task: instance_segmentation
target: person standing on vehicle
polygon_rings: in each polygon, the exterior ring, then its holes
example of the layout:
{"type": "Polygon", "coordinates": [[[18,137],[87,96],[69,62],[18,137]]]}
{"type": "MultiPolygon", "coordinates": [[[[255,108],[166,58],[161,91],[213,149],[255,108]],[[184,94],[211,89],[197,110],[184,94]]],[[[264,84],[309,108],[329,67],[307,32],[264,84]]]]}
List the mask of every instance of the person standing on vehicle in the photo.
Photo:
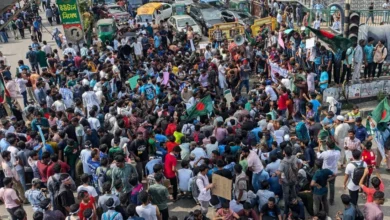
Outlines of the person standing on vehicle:
{"type": "Polygon", "coordinates": [[[364,57],[363,48],[365,41],[366,40],[362,39],[358,41],[360,42],[359,43],[356,47],[355,46],[353,59],[354,63],[354,70],[352,76],[352,81],[353,83],[358,82],[360,82],[359,77],[360,79],[360,73],[362,65],[363,63],[364,65],[364,57]]]}
{"type": "Polygon", "coordinates": [[[219,48],[223,40],[222,37],[222,32],[219,27],[218,25],[217,25],[213,33],[213,39],[215,43],[215,47],[213,48],[219,48]]]}
{"type": "Polygon", "coordinates": [[[387,49],[384,45],[383,43],[384,41],[380,39],[374,49],[374,65],[373,69],[374,71],[378,68],[377,78],[379,78],[381,76],[382,72],[382,68],[384,61],[386,58],[388,54],[388,50],[387,49]]]}

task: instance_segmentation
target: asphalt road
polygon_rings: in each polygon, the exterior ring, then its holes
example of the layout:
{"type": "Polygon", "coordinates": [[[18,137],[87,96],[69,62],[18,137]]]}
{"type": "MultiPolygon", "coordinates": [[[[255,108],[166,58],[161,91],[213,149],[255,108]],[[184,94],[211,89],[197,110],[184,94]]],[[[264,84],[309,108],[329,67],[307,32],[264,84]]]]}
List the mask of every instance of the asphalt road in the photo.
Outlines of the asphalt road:
{"type": "MultiPolygon", "coordinates": [[[[23,59],[27,65],[28,61],[25,59],[25,55],[28,50],[28,46],[31,44],[30,35],[26,33],[26,39],[20,40],[14,40],[11,33],[9,34],[11,38],[7,44],[0,44],[0,50],[7,58],[13,74],[17,65],[18,60],[23,59]]],[[[170,202],[169,205],[169,214],[172,216],[176,216],[180,219],[184,219],[184,216],[188,215],[189,212],[200,208],[192,199],[181,199],[174,203],[170,202]]],[[[348,192],[343,189],[343,171],[341,171],[336,179],[336,186],[335,205],[330,207],[330,217],[333,219],[337,211],[343,210],[343,206],[340,199],[340,195],[348,192]]],[[[50,26],[46,20],[44,15],[42,13],[44,27],[43,36],[43,40],[46,40],[53,49],[57,47],[50,34],[55,27],[58,27],[63,33],[62,26],[50,26]]],[[[382,177],[385,182],[385,193],[387,199],[390,194],[390,174],[386,172],[383,166],[380,169],[382,177]]],[[[386,200],[385,204],[381,207],[385,215],[385,219],[390,219],[390,201],[386,200]]],[[[0,219],[8,219],[8,213],[3,205],[0,205],[0,219]]],[[[33,212],[30,206],[26,205],[24,207],[28,215],[28,219],[32,219],[33,212]]],[[[213,209],[209,209],[208,217],[212,218],[214,215],[213,209]]],[[[363,201],[361,197],[358,204],[363,206],[363,201]]],[[[206,43],[208,39],[204,36],[202,42],[206,43]]],[[[376,144],[374,144],[374,148],[376,148],[376,144]]]]}

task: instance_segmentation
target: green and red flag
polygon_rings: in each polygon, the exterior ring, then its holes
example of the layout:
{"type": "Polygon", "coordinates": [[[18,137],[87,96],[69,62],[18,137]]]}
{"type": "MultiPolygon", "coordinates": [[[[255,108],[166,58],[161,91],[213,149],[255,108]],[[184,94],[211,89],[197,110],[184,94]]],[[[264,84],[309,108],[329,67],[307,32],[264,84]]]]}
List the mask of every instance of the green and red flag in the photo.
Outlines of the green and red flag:
{"type": "Polygon", "coordinates": [[[390,120],[390,106],[389,106],[387,98],[384,98],[375,108],[371,113],[371,118],[377,123],[377,127],[379,131],[384,131],[388,127],[387,124],[390,120]]]}
{"type": "Polygon", "coordinates": [[[4,103],[6,100],[6,92],[5,85],[3,79],[3,77],[1,77],[0,80],[0,103],[4,103]]]}
{"type": "Polygon", "coordinates": [[[318,30],[307,26],[306,28],[310,30],[311,32],[317,36],[319,40],[323,41],[324,43],[328,44],[329,48],[335,52],[337,52],[339,48],[340,49],[343,51],[345,51],[352,45],[352,41],[350,39],[342,37],[343,36],[333,34],[333,33],[326,31],[322,30],[318,30]]]}
{"type": "Polygon", "coordinates": [[[209,113],[211,113],[213,110],[213,104],[210,94],[202,99],[197,103],[193,106],[191,108],[187,109],[186,114],[183,118],[186,120],[193,119],[199,116],[206,115],[209,113]]]}

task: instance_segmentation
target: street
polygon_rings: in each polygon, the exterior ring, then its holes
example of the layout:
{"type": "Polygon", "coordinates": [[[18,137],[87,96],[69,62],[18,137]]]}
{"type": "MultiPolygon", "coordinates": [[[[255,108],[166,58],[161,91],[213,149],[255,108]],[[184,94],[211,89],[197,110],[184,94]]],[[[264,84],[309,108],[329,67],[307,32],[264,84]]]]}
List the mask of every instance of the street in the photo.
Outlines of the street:
{"type": "MultiPolygon", "coordinates": [[[[31,43],[29,31],[25,30],[26,38],[22,40],[15,40],[10,32],[8,33],[10,37],[8,44],[0,44],[0,50],[8,60],[8,63],[11,67],[11,71],[14,77],[18,60],[23,60],[29,66],[28,60],[25,58],[28,47],[31,43]]],[[[178,219],[183,219],[191,211],[195,209],[200,209],[192,199],[181,199],[174,203],[169,203],[169,216],[178,216],[178,219]]],[[[330,216],[333,220],[336,213],[343,210],[343,206],[340,199],[340,195],[348,192],[343,189],[343,184],[344,178],[343,171],[340,171],[336,180],[336,186],[335,205],[330,207],[330,216]]],[[[61,32],[64,33],[62,27],[57,25],[51,27],[44,16],[44,13],[40,13],[43,18],[43,40],[47,42],[54,50],[57,46],[52,38],[50,33],[54,30],[57,26],[61,32]]],[[[386,172],[383,165],[380,170],[384,181],[385,181],[385,194],[388,198],[390,194],[390,174],[386,172]]],[[[385,204],[381,207],[384,213],[385,219],[390,219],[390,200],[386,200],[385,204]]],[[[4,206],[5,205],[0,205],[0,219],[8,219],[8,213],[4,206]]],[[[33,212],[30,205],[25,205],[24,207],[28,215],[28,219],[32,219],[33,212]]],[[[208,217],[211,218],[214,216],[214,212],[212,208],[209,210],[208,217]]],[[[363,200],[360,195],[359,201],[359,205],[363,205],[363,200]]],[[[207,39],[208,38],[204,37],[202,43],[206,43],[207,39]]],[[[60,50],[60,57],[62,57],[62,51],[60,50]]],[[[374,149],[376,148],[376,144],[374,142],[374,149]]]]}

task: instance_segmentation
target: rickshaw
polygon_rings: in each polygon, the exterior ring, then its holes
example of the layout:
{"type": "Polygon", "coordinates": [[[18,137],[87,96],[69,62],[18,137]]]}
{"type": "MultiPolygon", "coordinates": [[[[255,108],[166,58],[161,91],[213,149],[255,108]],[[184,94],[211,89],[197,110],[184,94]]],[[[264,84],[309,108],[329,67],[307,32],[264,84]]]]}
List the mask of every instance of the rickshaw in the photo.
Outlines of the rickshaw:
{"type": "Polygon", "coordinates": [[[117,27],[114,19],[99,19],[96,26],[98,35],[102,42],[111,41],[115,38],[117,31],[117,27]]]}
{"type": "Polygon", "coordinates": [[[175,3],[172,5],[173,11],[173,15],[183,15],[187,14],[188,8],[185,4],[175,3]]]}
{"type": "Polygon", "coordinates": [[[250,6],[248,1],[240,0],[230,0],[229,3],[229,8],[231,9],[242,10],[248,12],[250,12],[250,6]]]}

